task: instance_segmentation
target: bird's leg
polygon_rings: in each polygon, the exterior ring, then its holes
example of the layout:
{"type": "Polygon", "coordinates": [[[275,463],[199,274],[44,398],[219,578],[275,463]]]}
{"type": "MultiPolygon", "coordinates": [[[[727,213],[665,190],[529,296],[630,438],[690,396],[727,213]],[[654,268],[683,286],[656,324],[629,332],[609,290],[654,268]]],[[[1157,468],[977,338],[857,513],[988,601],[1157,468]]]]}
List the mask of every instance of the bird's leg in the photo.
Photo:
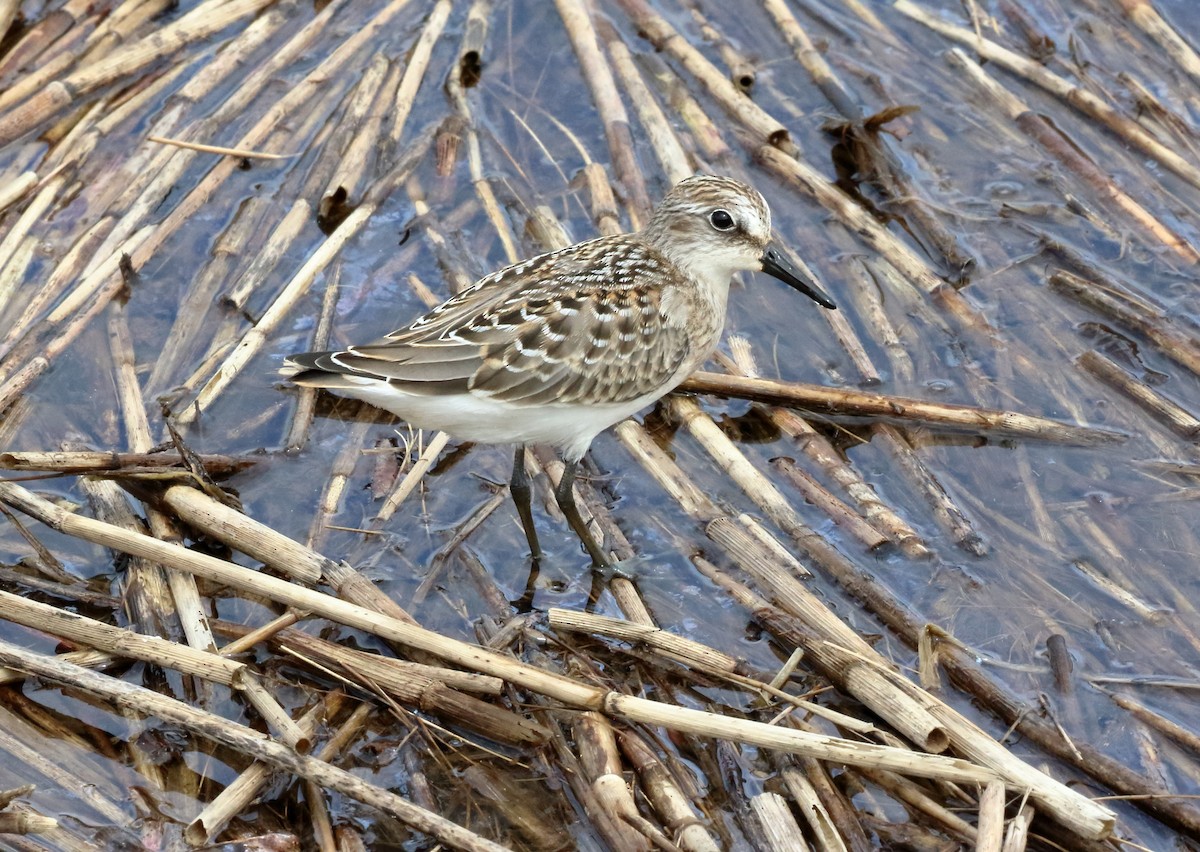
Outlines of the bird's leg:
{"type": "Polygon", "coordinates": [[[518,445],[515,452],[512,477],[510,483],[510,491],[518,512],[531,552],[532,559],[536,560],[541,557],[541,551],[532,515],[531,504],[532,489],[525,465],[525,445],[518,445]]]}
{"type": "Polygon", "coordinates": [[[582,542],[593,559],[593,569],[603,569],[611,567],[609,558],[592,536],[580,514],[574,498],[573,487],[578,461],[565,461],[562,475],[555,492],[556,501],[566,517],[570,525],[582,542]]]}

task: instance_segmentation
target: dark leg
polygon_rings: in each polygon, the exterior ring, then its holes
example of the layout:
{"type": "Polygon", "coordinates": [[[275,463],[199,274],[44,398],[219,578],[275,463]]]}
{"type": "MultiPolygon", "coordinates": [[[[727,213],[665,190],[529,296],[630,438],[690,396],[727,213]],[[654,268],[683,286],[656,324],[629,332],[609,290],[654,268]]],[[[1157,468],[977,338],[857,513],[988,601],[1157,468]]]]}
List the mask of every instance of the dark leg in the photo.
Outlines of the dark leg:
{"type": "Polygon", "coordinates": [[[593,568],[607,568],[611,567],[609,558],[594,539],[580,515],[574,499],[573,487],[578,461],[566,461],[561,479],[555,491],[555,497],[570,525],[580,539],[593,559],[593,568]]]}
{"type": "Polygon", "coordinates": [[[531,503],[531,497],[532,491],[529,478],[525,467],[525,445],[518,445],[515,452],[513,472],[510,484],[510,490],[529,544],[532,558],[539,559],[541,555],[540,547],[532,516],[531,503]]]}

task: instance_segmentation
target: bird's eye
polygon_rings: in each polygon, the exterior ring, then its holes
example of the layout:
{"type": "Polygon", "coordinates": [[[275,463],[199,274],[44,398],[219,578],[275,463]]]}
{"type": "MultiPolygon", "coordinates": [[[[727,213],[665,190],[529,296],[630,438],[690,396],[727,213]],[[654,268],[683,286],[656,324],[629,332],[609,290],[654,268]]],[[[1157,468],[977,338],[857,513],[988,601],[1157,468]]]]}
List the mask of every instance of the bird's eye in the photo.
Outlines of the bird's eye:
{"type": "Polygon", "coordinates": [[[728,231],[734,228],[735,222],[730,213],[722,209],[717,209],[712,212],[709,217],[710,222],[714,228],[720,231],[728,231]]]}

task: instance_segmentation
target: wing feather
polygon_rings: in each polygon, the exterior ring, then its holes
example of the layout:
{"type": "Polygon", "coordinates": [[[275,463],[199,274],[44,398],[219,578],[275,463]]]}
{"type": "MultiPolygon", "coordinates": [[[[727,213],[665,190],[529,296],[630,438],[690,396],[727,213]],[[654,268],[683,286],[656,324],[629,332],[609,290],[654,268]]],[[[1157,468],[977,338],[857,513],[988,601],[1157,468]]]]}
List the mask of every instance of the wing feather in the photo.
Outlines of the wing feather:
{"type": "Polygon", "coordinates": [[[692,353],[686,327],[668,317],[661,298],[672,283],[673,266],[654,249],[631,237],[604,237],[538,257],[494,273],[408,325],[370,344],[332,353],[310,353],[292,358],[304,371],[295,377],[309,384],[342,384],[349,378],[384,380],[403,392],[430,395],[470,392],[518,405],[536,405],[554,402],[583,405],[628,402],[663,387],[692,353]]]}

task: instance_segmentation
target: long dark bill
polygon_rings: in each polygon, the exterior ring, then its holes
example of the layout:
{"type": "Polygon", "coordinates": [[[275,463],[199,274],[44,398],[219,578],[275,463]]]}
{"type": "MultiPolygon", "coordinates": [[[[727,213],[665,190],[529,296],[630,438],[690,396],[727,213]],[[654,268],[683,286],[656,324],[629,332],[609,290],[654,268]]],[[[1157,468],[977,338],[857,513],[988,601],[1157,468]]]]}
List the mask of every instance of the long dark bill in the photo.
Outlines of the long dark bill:
{"type": "Polygon", "coordinates": [[[836,310],[837,306],[821,287],[805,276],[772,245],[768,246],[761,259],[762,271],[786,283],[812,299],[825,308],[836,310]]]}

